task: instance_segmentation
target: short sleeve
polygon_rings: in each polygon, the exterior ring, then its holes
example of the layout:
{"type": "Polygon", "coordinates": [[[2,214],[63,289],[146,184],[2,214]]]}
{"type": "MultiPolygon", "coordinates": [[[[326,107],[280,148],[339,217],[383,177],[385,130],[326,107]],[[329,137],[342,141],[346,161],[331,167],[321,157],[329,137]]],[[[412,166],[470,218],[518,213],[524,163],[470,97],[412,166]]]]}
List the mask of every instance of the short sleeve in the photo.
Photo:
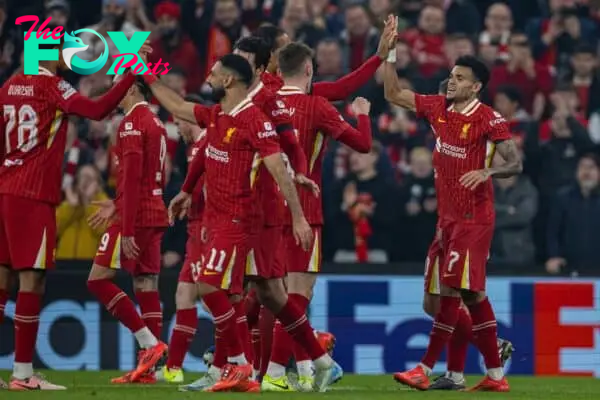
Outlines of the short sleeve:
{"type": "Polygon", "coordinates": [[[488,123],[489,124],[488,133],[488,139],[494,142],[501,142],[512,138],[509,125],[505,118],[497,111],[493,111],[493,113],[488,123]]]}
{"type": "Polygon", "coordinates": [[[210,123],[211,109],[212,108],[208,107],[198,104],[194,104],[194,114],[196,121],[199,126],[204,128],[208,127],[210,123]]]}
{"type": "Polygon", "coordinates": [[[256,116],[248,123],[248,132],[250,141],[253,149],[259,152],[261,158],[267,157],[273,154],[282,152],[279,143],[278,135],[273,124],[264,117],[261,118],[256,116]]]}
{"type": "Polygon", "coordinates": [[[131,154],[141,154],[143,147],[142,128],[139,121],[135,121],[131,119],[126,119],[121,122],[118,133],[119,137],[119,142],[124,156],[131,154]]]}
{"type": "Polygon", "coordinates": [[[438,117],[440,112],[445,109],[446,105],[446,100],[444,96],[440,95],[425,95],[415,94],[415,104],[416,114],[418,118],[425,118],[429,120],[438,117]]]}
{"type": "Polygon", "coordinates": [[[77,101],[81,96],[73,86],[65,80],[49,79],[47,88],[47,92],[49,96],[58,106],[61,110],[67,114],[69,114],[71,110],[73,103],[77,101]]]}
{"type": "Polygon", "coordinates": [[[274,95],[266,99],[262,108],[263,113],[273,122],[277,133],[281,133],[287,130],[292,130],[293,128],[290,110],[282,97],[274,95]]]}
{"type": "Polygon", "coordinates": [[[335,139],[337,139],[345,131],[353,127],[348,123],[334,106],[325,99],[321,97],[318,97],[314,99],[316,100],[314,111],[317,116],[317,127],[327,135],[335,139]]]}

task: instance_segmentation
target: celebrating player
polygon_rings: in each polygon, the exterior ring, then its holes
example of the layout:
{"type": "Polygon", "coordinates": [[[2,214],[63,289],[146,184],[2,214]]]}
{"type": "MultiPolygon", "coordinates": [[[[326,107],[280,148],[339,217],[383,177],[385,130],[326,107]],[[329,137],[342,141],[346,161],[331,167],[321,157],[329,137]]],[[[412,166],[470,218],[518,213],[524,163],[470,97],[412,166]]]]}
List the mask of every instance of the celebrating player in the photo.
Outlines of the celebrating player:
{"type": "Polygon", "coordinates": [[[422,96],[401,88],[395,69],[395,53],[391,53],[384,68],[385,97],[391,103],[416,112],[419,116],[427,118],[435,133],[436,139],[434,166],[439,217],[437,239],[441,244],[435,257],[429,260],[426,275],[439,276],[441,281],[439,310],[436,314],[427,351],[420,364],[411,370],[393,375],[398,382],[425,391],[429,386],[429,374],[459,324],[463,325],[472,322],[473,339],[484,358],[488,373],[484,380],[470,390],[508,392],[510,387],[504,376],[497,345],[497,327],[494,313],[485,292],[485,270],[494,229],[494,207],[491,177],[506,177],[521,173],[522,165],[518,151],[509,131],[507,123],[501,115],[479,101],[478,96],[489,80],[489,72],[485,64],[471,56],[460,57],[450,73],[447,95],[422,96]],[[506,160],[502,166],[490,168],[494,149],[506,160]],[[463,302],[469,312],[460,306],[463,302]]]}
{"type": "MultiPolygon", "coordinates": [[[[69,114],[100,121],[115,109],[136,78],[128,72],[106,95],[94,100],[82,96],[68,83],[56,75],[58,69],[66,68],[62,55],[62,43],[55,45],[41,45],[40,48],[51,49],[60,53],[59,61],[40,61],[38,75],[27,76],[22,73],[15,74],[4,84],[0,92],[3,116],[0,120],[0,231],[0,323],[3,317],[12,271],[19,272],[19,288],[14,319],[15,329],[15,362],[9,388],[15,390],[57,390],[66,388],[51,383],[33,373],[32,364],[38,330],[42,296],[45,289],[45,272],[55,267],[54,253],[56,240],[55,208],[61,200],[62,165],[66,142],[67,118],[69,114]]],[[[151,51],[145,44],[140,52],[151,51]]]]}
{"type": "MultiPolygon", "coordinates": [[[[312,50],[301,43],[290,43],[279,50],[278,63],[285,85],[278,92],[295,111],[292,118],[293,125],[298,131],[299,140],[305,152],[311,154],[308,169],[308,178],[314,180],[320,186],[322,165],[327,136],[333,138],[360,152],[369,152],[372,144],[371,123],[369,116],[370,105],[365,99],[359,98],[354,101],[353,108],[358,118],[358,130],[349,125],[332,105],[323,97],[307,94],[313,74],[312,59],[312,50]]],[[[314,235],[309,252],[305,252],[295,244],[287,227],[284,232],[285,259],[287,263],[289,297],[305,312],[312,296],[312,291],[321,262],[321,228],[323,221],[321,200],[308,193],[300,192],[300,198],[314,235]]],[[[280,391],[288,385],[285,367],[291,355],[292,347],[280,324],[276,324],[271,357],[266,374],[263,378],[262,386],[264,390],[280,391]]],[[[297,363],[310,363],[310,358],[296,345],[294,353],[297,363]]],[[[299,367],[301,381],[309,381],[313,378],[310,369],[299,367]]]]}
{"type": "MultiPolygon", "coordinates": [[[[192,273],[192,264],[201,259],[206,232],[203,226],[202,219],[204,207],[204,182],[201,178],[196,184],[192,196],[192,203],[188,212],[186,254],[178,279],[178,283],[175,297],[176,307],[176,319],[169,345],[168,358],[165,366],[156,373],[157,380],[162,380],[172,383],[182,383],[184,379],[182,368],[183,362],[195,334],[198,321],[196,304],[198,296],[192,273]]],[[[195,157],[205,157],[202,152],[206,143],[206,130],[184,120],[175,117],[175,122],[184,141],[188,146],[188,166],[195,157]]],[[[192,97],[187,97],[185,101],[198,102],[192,97]]]]}
{"type": "Polygon", "coordinates": [[[162,328],[162,312],[158,289],[158,278],[161,266],[161,241],[168,222],[167,212],[163,201],[164,171],[167,152],[166,131],[162,123],[151,110],[147,101],[150,96],[149,91],[141,81],[130,88],[121,105],[126,114],[119,126],[115,145],[118,169],[115,213],[101,240],[87,283],[89,291],[124,325],[133,333],[141,348],[137,368],[122,377],[113,379],[112,383],[154,382],[154,376],[150,371],[167,351],[167,345],[159,340],[162,328]],[[123,269],[132,275],[135,295],[141,310],[141,317],[137,312],[134,304],[125,293],[112,282],[118,269],[123,269]]]}
{"type": "MultiPolygon", "coordinates": [[[[193,186],[201,174],[206,171],[207,204],[205,214],[208,231],[208,242],[205,249],[204,263],[196,275],[200,294],[214,318],[218,335],[225,337],[228,344],[228,362],[237,362],[237,366],[228,366],[212,390],[217,391],[234,389],[248,390],[248,379],[253,369],[248,365],[238,336],[234,310],[226,296],[241,293],[246,252],[254,242],[252,237],[262,218],[255,187],[260,161],[268,168],[293,212],[294,237],[306,248],[310,242],[312,234],[301,209],[295,188],[280,154],[277,134],[269,120],[252,103],[248,97],[248,88],[253,80],[253,69],[243,57],[231,54],[224,57],[215,65],[208,80],[213,88],[213,94],[220,99],[220,106],[210,109],[180,101],[178,96],[157,81],[152,82],[152,89],[162,103],[176,115],[187,120],[196,120],[200,126],[208,126],[206,159],[196,158],[193,162],[182,191],[172,202],[170,209],[175,214],[185,213],[188,207],[193,186]],[[224,272],[223,265],[230,266],[224,272]]],[[[283,321],[296,340],[308,344],[317,369],[316,384],[319,390],[324,390],[330,378],[333,361],[318,344],[306,317],[292,302],[286,301],[280,309],[273,310],[277,318],[283,321]]]]}

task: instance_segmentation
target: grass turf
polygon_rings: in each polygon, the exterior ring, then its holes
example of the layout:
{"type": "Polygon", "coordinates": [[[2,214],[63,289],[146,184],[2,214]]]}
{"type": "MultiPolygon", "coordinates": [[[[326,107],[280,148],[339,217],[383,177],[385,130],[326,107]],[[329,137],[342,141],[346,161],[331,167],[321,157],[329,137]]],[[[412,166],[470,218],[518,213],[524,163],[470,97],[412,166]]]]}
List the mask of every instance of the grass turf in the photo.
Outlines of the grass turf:
{"type": "MultiPolygon", "coordinates": [[[[54,392],[0,392],[0,399],[21,398],[52,400],[90,399],[105,400],[163,400],[168,397],[182,399],[187,399],[210,396],[216,396],[219,400],[238,399],[248,396],[263,396],[275,399],[301,399],[319,396],[329,399],[350,400],[369,400],[424,399],[436,399],[440,400],[505,398],[513,400],[532,400],[571,399],[576,400],[597,399],[600,392],[600,380],[592,378],[573,378],[557,377],[547,378],[510,376],[511,394],[491,393],[433,392],[420,392],[404,388],[398,384],[388,375],[381,376],[347,375],[327,393],[275,393],[247,394],[221,393],[217,394],[199,393],[182,393],[177,391],[177,385],[162,384],[150,385],[110,385],[110,378],[121,375],[114,371],[88,372],[72,372],[44,371],[50,381],[68,386],[68,391],[54,392]]],[[[479,377],[469,377],[468,384],[476,384],[479,377]]],[[[196,378],[198,374],[187,374],[186,382],[196,378]]],[[[0,373],[4,380],[8,378],[9,372],[0,373]]]]}

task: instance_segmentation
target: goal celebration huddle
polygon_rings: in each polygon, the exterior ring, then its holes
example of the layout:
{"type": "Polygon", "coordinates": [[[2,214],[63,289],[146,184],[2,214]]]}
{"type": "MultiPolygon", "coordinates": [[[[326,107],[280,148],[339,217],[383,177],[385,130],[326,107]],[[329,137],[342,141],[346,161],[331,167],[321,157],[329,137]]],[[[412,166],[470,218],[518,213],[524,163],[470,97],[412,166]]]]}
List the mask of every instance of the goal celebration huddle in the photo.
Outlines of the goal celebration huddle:
{"type": "MultiPolygon", "coordinates": [[[[398,383],[420,390],[457,390],[509,392],[509,383],[502,370],[513,350],[511,342],[497,337],[496,317],[485,291],[486,269],[494,228],[492,177],[505,178],[521,173],[522,164],[506,120],[478,98],[491,76],[487,67],[474,56],[459,57],[439,95],[419,95],[402,87],[395,68],[398,19],[387,17],[376,54],[358,68],[335,82],[313,82],[313,51],[273,25],[262,25],[253,35],[241,39],[214,64],[206,79],[216,105],[206,106],[178,94],[153,75],[136,76],[130,71],[115,79],[112,89],[97,99],[86,98],[59,76],[64,60],[40,62],[38,75],[16,74],[1,86],[0,151],[0,324],[14,279],[19,280],[14,319],[15,355],[12,374],[0,387],[9,390],[62,390],[69,389],[32,371],[46,276],[55,266],[56,208],[61,199],[61,181],[69,115],[100,121],[118,107],[125,113],[116,133],[117,189],[115,199],[97,202],[98,210],[87,219],[91,226],[105,229],[87,279],[87,290],[134,336],[139,348],[137,367],[112,381],[114,385],[149,384],[159,381],[174,382],[181,391],[226,392],[324,392],[343,377],[343,369],[335,360],[335,338],[331,333],[315,331],[306,315],[321,268],[323,214],[321,197],[323,160],[328,140],[334,140],[358,152],[369,153],[373,144],[369,101],[359,97],[350,105],[358,123],[353,128],[331,103],[348,97],[382,69],[386,100],[427,120],[435,133],[434,170],[439,220],[425,261],[424,307],[433,319],[428,348],[417,367],[392,375],[398,383]],[[162,341],[162,313],[158,282],[161,269],[161,241],[166,228],[178,219],[187,219],[188,241],[175,295],[176,321],[168,343],[162,341]],[[167,205],[163,200],[167,146],[166,129],[148,104],[153,97],[172,115],[188,148],[189,169],[180,193],[167,205]],[[214,325],[214,351],[207,374],[195,381],[186,383],[182,366],[198,326],[198,303],[211,315],[214,325]],[[469,343],[482,354],[487,372],[484,380],[468,388],[463,374],[469,343]],[[132,299],[113,281],[120,269],[132,277],[134,292],[132,299]],[[447,353],[447,373],[432,380],[432,370],[445,349],[447,353]],[[298,378],[290,381],[286,367],[294,359],[298,378]],[[496,151],[504,161],[490,165],[496,151]]],[[[145,62],[152,48],[146,43],[138,52],[145,62]]],[[[62,43],[48,47],[62,49],[62,43]]]]}

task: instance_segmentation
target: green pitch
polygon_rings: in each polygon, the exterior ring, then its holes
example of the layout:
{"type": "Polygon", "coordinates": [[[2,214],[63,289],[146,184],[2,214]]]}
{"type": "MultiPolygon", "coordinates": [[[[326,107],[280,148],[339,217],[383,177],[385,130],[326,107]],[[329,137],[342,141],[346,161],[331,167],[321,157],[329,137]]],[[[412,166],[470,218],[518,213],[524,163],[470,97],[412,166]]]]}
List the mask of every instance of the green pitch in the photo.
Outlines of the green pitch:
{"type": "MultiPolygon", "coordinates": [[[[182,393],[177,391],[177,385],[160,384],[143,386],[137,385],[110,385],[110,379],[121,374],[116,372],[67,372],[45,371],[49,379],[55,383],[65,385],[69,388],[66,392],[30,392],[26,393],[0,392],[0,399],[22,398],[52,400],[77,400],[84,399],[107,400],[162,400],[170,398],[185,399],[193,399],[215,397],[220,400],[237,399],[260,396],[276,399],[304,399],[321,397],[329,399],[350,400],[373,400],[422,399],[450,400],[457,399],[480,399],[501,398],[513,400],[563,400],[567,399],[578,400],[599,400],[600,380],[591,378],[552,378],[510,377],[512,393],[507,394],[491,393],[419,392],[403,388],[389,376],[369,376],[349,375],[335,385],[326,393],[291,393],[237,394],[182,393]]],[[[474,384],[478,382],[479,377],[469,377],[468,384],[474,384]]],[[[0,370],[0,376],[7,380],[9,372],[0,370]]],[[[196,379],[197,374],[186,374],[186,380],[196,379]]]]}

